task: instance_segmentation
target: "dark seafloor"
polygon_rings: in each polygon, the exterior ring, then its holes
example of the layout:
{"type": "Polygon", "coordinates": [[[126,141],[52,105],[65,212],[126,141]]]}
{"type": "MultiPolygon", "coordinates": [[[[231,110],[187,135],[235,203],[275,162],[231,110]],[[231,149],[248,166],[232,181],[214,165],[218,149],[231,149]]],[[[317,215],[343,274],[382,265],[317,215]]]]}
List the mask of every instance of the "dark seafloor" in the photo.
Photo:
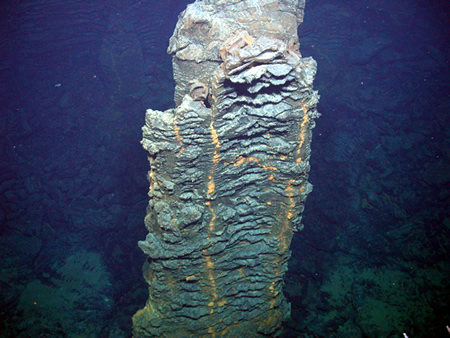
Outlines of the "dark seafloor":
{"type": "MultiPolygon", "coordinates": [[[[130,337],[132,315],[143,306],[148,292],[140,270],[145,258],[135,243],[146,235],[143,223],[147,201],[147,158],[139,143],[146,108],[166,109],[173,106],[172,60],[165,52],[178,15],[190,1],[17,1],[0,2],[0,337],[130,337]]],[[[305,228],[294,237],[285,293],[292,305],[292,319],[286,323],[285,337],[403,337],[448,337],[446,325],[450,325],[449,248],[450,217],[449,112],[449,11],[444,1],[403,0],[341,1],[310,0],[306,2],[305,21],[299,29],[302,56],[313,56],[319,64],[315,85],[321,96],[319,110],[322,115],[314,129],[310,178],[315,190],[308,196],[303,221],[305,228]]]]}

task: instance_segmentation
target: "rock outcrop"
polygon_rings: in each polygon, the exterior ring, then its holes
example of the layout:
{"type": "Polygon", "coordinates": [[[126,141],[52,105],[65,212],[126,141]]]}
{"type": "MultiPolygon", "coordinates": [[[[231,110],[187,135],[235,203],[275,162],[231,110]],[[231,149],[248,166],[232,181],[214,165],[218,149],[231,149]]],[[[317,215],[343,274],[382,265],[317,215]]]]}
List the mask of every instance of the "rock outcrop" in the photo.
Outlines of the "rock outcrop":
{"type": "Polygon", "coordinates": [[[150,182],[148,211],[145,221],[149,234],[138,246],[149,256],[144,268],[144,276],[149,285],[149,298],[144,308],[133,316],[133,332],[135,337],[239,336],[246,333],[255,336],[277,336],[290,313],[290,307],[282,293],[283,279],[290,254],[289,247],[294,232],[301,227],[301,217],[305,200],[312,188],[308,178],[311,137],[315,118],[319,116],[316,107],[319,97],[312,87],[317,63],[311,58],[301,58],[296,29],[303,19],[304,0],[206,0],[194,2],[181,14],[168,50],[173,56],[176,108],[162,112],[149,109],[146,113],[142,144],[148,155],[150,166],[148,177],[150,182]]]}

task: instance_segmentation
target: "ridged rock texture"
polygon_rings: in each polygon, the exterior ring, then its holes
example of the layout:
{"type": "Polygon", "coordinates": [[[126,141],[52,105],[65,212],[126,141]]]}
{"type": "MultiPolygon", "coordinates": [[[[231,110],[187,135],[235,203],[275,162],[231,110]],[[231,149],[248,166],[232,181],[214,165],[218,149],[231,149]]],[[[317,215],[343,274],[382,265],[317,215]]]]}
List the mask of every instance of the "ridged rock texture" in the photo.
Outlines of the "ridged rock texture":
{"type": "Polygon", "coordinates": [[[312,88],[317,63],[311,58],[301,58],[296,28],[303,20],[304,0],[211,0],[194,2],[181,14],[168,50],[173,56],[176,108],[165,111],[147,110],[142,143],[148,154],[150,169],[148,176],[150,183],[148,211],[145,221],[149,234],[138,246],[149,256],[144,268],[144,276],[149,285],[149,298],[144,308],[133,316],[133,333],[135,337],[170,337],[215,336],[238,337],[244,333],[252,337],[280,335],[283,321],[290,316],[290,306],[282,292],[293,233],[300,228],[305,199],[313,188],[308,181],[310,147],[314,118],[320,116],[315,107],[320,96],[312,88]]]}

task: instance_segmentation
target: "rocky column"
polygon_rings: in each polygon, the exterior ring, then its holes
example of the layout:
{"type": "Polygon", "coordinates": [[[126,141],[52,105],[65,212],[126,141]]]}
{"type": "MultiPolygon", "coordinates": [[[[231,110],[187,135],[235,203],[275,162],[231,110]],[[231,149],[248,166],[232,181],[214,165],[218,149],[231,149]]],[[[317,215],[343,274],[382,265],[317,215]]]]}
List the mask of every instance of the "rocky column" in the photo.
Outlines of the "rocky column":
{"type": "Polygon", "coordinates": [[[181,14],[168,50],[173,56],[176,108],[164,112],[147,110],[142,143],[150,162],[150,197],[145,224],[149,232],[145,240],[138,244],[149,257],[144,267],[144,276],[149,285],[149,298],[144,308],[133,316],[133,332],[135,337],[237,336],[244,334],[254,336],[275,336],[280,334],[282,322],[289,317],[290,307],[282,293],[283,279],[290,253],[289,248],[293,234],[301,225],[301,217],[305,200],[312,187],[308,182],[310,147],[314,119],[320,115],[315,109],[319,97],[312,87],[317,65],[312,58],[301,58],[296,29],[303,19],[304,0],[206,0],[194,2],[181,14]]]}

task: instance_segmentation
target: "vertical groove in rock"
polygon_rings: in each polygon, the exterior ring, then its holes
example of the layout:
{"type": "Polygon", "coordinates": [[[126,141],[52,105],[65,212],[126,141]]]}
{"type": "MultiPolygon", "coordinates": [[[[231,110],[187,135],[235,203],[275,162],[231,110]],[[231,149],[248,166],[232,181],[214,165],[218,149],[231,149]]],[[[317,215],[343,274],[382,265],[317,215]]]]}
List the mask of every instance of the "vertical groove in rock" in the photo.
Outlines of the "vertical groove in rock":
{"type": "Polygon", "coordinates": [[[275,336],[280,333],[282,321],[289,317],[290,307],[282,293],[283,277],[287,269],[290,243],[294,232],[300,225],[304,202],[312,187],[307,181],[311,138],[319,95],[311,88],[317,67],[314,59],[301,57],[296,30],[303,18],[304,0],[214,0],[190,4],[180,17],[168,50],[173,56],[176,108],[163,112],[147,109],[142,143],[149,156],[150,199],[145,224],[150,233],[138,245],[149,257],[144,267],[144,275],[149,285],[149,298],[144,308],[133,316],[133,336],[236,336],[249,332],[254,336],[275,336]]]}

